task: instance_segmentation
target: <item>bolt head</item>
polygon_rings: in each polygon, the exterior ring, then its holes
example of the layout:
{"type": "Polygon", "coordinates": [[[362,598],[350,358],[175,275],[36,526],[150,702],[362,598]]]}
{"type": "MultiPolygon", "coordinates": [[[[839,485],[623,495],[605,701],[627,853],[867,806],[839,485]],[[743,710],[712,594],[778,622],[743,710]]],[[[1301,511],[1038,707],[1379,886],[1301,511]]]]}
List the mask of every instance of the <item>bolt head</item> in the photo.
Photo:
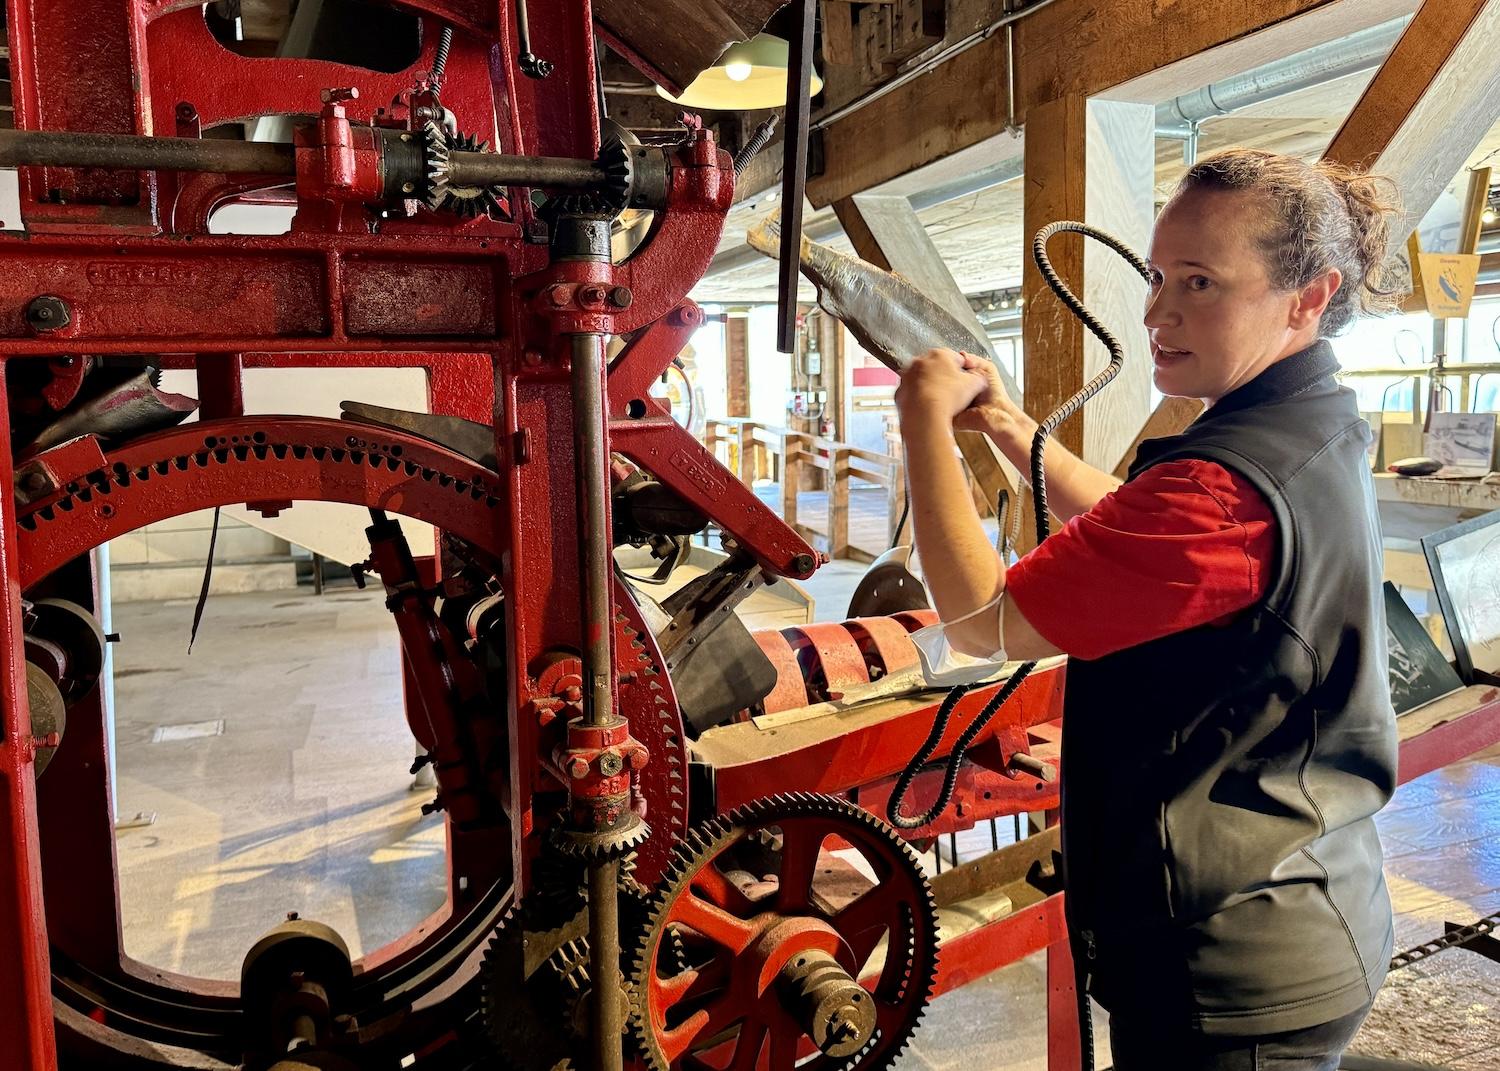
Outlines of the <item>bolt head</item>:
{"type": "Polygon", "coordinates": [[[794,559],[792,565],[794,572],[801,574],[809,573],[813,570],[815,563],[811,555],[805,554],[799,554],[794,559]]]}
{"type": "Polygon", "coordinates": [[[620,773],[624,765],[624,760],[617,752],[607,751],[600,754],[598,761],[600,773],[607,777],[613,777],[620,773]]]}
{"type": "Polygon", "coordinates": [[[580,756],[575,756],[568,760],[566,766],[566,771],[571,779],[580,780],[587,776],[589,772],[589,763],[580,756]]]}
{"type": "Polygon", "coordinates": [[[617,286],[610,289],[608,295],[609,303],[614,307],[623,309],[629,307],[633,300],[633,293],[628,287],[617,286]]]}
{"type": "Polygon", "coordinates": [[[34,299],[28,304],[25,314],[27,321],[35,331],[55,331],[65,327],[72,321],[69,306],[62,298],[52,295],[43,295],[34,299]]]}
{"type": "Polygon", "coordinates": [[[639,770],[645,767],[649,759],[649,752],[643,747],[636,747],[631,750],[629,754],[629,762],[632,769],[639,770]]]}
{"type": "Polygon", "coordinates": [[[570,288],[563,284],[555,284],[547,289],[547,300],[556,307],[562,307],[567,305],[571,297],[570,288]]]}

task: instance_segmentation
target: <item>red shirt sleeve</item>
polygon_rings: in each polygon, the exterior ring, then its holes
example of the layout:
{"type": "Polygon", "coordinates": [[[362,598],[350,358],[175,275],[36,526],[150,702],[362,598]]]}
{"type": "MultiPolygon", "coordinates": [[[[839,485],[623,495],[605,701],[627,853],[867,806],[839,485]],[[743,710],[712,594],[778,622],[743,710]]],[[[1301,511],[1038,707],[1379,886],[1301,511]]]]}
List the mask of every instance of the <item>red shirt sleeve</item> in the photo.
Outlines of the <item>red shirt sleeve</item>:
{"type": "Polygon", "coordinates": [[[1007,595],[1039,634],[1069,656],[1093,659],[1176,632],[1207,624],[1224,624],[1261,598],[1274,566],[1276,550],[1275,519],[1268,502],[1252,484],[1229,469],[1209,461],[1189,460],[1157,464],[1101,500],[1007,570],[1007,595]]]}

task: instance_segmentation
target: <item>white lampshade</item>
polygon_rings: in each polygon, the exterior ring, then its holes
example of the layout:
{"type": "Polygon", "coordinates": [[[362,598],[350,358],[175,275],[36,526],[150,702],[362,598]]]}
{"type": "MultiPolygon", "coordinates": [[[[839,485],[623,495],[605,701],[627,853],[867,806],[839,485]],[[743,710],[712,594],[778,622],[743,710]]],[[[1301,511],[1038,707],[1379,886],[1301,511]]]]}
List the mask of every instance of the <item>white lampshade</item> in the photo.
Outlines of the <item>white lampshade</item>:
{"type": "MultiPolygon", "coordinates": [[[[762,32],[751,39],[730,46],[711,67],[701,73],[680,96],[673,96],[658,86],[657,93],[664,98],[687,106],[712,110],[752,110],[776,107],[785,104],[789,46],[787,40],[762,32]]],[[[810,95],[818,93],[822,87],[822,81],[815,68],[810,79],[810,95]]]]}

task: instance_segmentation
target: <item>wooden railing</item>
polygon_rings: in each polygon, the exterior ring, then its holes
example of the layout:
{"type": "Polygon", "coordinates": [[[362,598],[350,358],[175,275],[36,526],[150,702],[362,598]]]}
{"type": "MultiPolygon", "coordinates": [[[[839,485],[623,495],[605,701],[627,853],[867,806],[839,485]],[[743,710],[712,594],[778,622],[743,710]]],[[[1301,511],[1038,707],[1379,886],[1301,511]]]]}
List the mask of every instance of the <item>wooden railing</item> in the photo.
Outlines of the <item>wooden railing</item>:
{"type": "Polygon", "coordinates": [[[871,562],[876,555],[849,542],[849,495],[851,479],[865,480],[886,489],[888,513],[886,537],[888,544],[904,505],[904,478],[899,458],[785,428],[765,425],[742,418],[712,418],[705,422],[704,441],[707,448],[733,468],[747,485],[758,479],[770,479],[781,484],[783,520],[830,557],[871,562]],[[822,473],[822,486],[827,492],[825,515],[821,519],[799,518],[798,493],[812,482],[804,477],[813,472],[822,473]]]}

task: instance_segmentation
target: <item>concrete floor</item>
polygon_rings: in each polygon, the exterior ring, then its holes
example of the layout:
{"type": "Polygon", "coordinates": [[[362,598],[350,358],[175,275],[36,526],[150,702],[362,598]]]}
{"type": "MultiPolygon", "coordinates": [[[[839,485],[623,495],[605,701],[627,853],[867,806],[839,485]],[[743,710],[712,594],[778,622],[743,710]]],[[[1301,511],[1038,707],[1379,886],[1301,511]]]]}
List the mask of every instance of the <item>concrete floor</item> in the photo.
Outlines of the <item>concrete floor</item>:
{"type": "MultiPolygon", "coordinates": [[[[214,978],[237,978],[241,957],[258,936],[293,910],[335,926],[357,956],[397,937],[443,902],[441,820],[419,814],[430,793],[408,791],[412,743],[401,718],[396,633],[377,593],[338,589],[320,598],[299,591],[211,598],[192,656],[184,655],[192,612],[190,600],[116,606],[119,810],[156,812],[156,823],[118,836],[126,947],[136,958],[176,971],[214,978]],[[222,719],[222,734],[152,741],[160,727],[213,728],[222,719]]],[[[1398,945],[1404,947],[1440,934],[1444,918],[1465,923],[1500,907],[1500,748],[1404,787],[1381,820],[1398,912],[1398,945]]],[[[1458,1068],[1500,1070],[1500,967],[1471,953],[1453,950],[1392,977],[1355,1049],[1366,1054],[1427,1060],[1458,1068]]],[[[1039,1071],[1045,1067],[1043,960],[1035,956],[935,1001],[901,1067],[1039,1071]]],[[[819,619],[839,620],[862,568],[840,561],[812,581],[819,619]]],[[[987,829],[960,842],[961,860],[988,847],[987,829]]],[[[1101,1068],[1109,1064],[1103,1014],[1097,1016],[1101,1068]]]]}

